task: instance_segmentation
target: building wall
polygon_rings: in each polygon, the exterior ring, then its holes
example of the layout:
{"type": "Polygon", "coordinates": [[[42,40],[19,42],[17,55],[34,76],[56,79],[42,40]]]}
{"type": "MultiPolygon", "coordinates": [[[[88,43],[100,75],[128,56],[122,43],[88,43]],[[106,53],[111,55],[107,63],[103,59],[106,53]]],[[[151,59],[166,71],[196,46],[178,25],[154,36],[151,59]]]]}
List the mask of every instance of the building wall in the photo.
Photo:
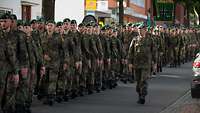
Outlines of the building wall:
{"type": "Polygon", "coordinates": [[[64,18],[68,18],[77,20],[78,23],[82,22],[82,21],[84,17],[84,0],[70,0],[70,2],[67,0],[56,0],[55,11],[55,20],[58,21],[63,21],[64,18]]]}
{"type": "Polygon", "coordinates": [[[32,7],[32,11],[31,18],[33,19],[37,19],[37,17],[41,17],[42,13],[42,0],[26,0],[24,1],[28,1],[39,4],[40,5],[33,5],[32,7]]]}
{"type": "Polygon", "coordinates": [[[183,5],[179,4],[177,4],[176,9],[176,18],[180,23],[181,24],[185,23],[184,22],[184,13],[185,9],[184,9],[183,5]]]}
{"type": "Polygon", "coordinates": [[[115,0],[108,0],[108,7],[111,8],[116,8],[117,6],[117,1],[115,0]]]}
{"type": "Polygon", "coordinates": [[[19,18],[21,18],[21,0],[0,0],[0,8],[2,8],[11,9],[13,14],[17,14],[15,15],[19,18]]]}

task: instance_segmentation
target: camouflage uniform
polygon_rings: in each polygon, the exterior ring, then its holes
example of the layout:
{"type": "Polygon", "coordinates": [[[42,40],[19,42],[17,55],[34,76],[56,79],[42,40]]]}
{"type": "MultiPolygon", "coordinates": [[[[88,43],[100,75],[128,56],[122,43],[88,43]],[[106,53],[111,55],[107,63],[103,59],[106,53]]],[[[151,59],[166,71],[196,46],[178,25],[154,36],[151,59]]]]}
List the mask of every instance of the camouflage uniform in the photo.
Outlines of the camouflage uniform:
{"type": "Polygon", "coordinates": [[[10,61],[9,60],[10,65],[8,65],[7,70],[8,68],[7,74],[6,81],[3,98],[2,103],[3,101],[2,108],[5,111],[3,112],[13,113],[11,112],[15,111],[16,103],[16,98],[15,98],[18,85],[18,84],[14,78],[13,80],[13,77],[18,75],[18,68],[16,56],[17,48],[17,40],[16,40],[17,38],[13,31],[10,30],[9,32],[5,32],[5,36],[4,34],[7,43],[8,49],[7,54],[10,61]]]}
{"type": "Polygon", "coordinates": [[[102,63],[103,59],[103,49],[100,38],[98,34],[95,34],[94,36],[95,38],[94,39],[98,53],[97,62],[97,67],[95,73],[95,88],[97,92],[99,92],[101,87],[102,87],[102,77],[103,65],[103,61],[102,63]]]}
{"type": "Polygon", "coordinates": [[[138,38],[135,45],[135,63],[134,61],[136,75],[136,79],[137,83],[136,90],[138,92],[139,96],[139,100],[138,102],[142,104],[144,104],[145,100],[145,96],[147,95],[147,79],[148,79],[150,75],[151,59],[151,49],[152,43],[150,38],[149,36],[151,35],[146,35],[146,37],[138,37],[138,38]]]}
{"type": "Polygon", "coordinates": [[[29,66],[30,70],[29,73],[30,75],[28,79],[28,89],[29,87],[28,95],[28,99],[26,103],[27,103],[27,107],[30,108],[32,101],[33,94],[35,82],[36,76],[35,71],[36,73],[36,63],[39,55],[38,54],[37,48],[35,43],[32,37],[31,36],[27,36],[26,41],[26,45],[28,53],[29,62],[29,66]]]}
{"type": "Polygon", "coordinates": [[[82,70],[82,64],[81,66],[82,61],[82,57],[81,44],[81,40],[82,40],[80,36],[80,33],[77,31],[73,31],[75,32],[71,32],[71,35],[73,39],[75,46],[75,53],[73,54],[74,58],[75,67],[74,74],[72,77],[72,92],[71,90],[72,94],[71,97],[74,98],[78,96],[79,90],[79,85],[80,87],[79,82],[79,77],[81,76],[82,70]]]}
{"type": "Polygon", "coordinates": [[[72,38],[71,34],[69,30],[68,34],[66,31],[63,35],[62,33],[63,46],[64,56],[63,63],[67,65],[67,69],[63,69],[63,71],[61,67],[61,71],[58,83],[58,89],[57,87],[58,93],[60,92],[62,96],[62,93],[64,93],[64,100],[67,101],[68,101],[69,95],[70,97],[70,92],[72,89],[72,82],[73,78],[72,78],[74,75],[75,63],[74,65],[75,60],[74,62],[74,57],[73,57],[75,53],[75,44],[73,40],[73,36],[72,38]]]}
{"type": "Polygon", "coordinates": [[[10,40],[9,41],[9,37],[11,33],[6,33],[2,31],[0,31],[0,38],[1,42],[0,47],[1,45],[0,49],[1,53],[0,60],[1,65],[0,70],[0,105],[2,109],[5,113],[14,113],[15,109],[15,97],[17,85],[18,85],[12,77],[11,72],[16,74],[16,61],[15,52],[13,48],[13,46],[10,40]]]}
{"type": "Polygon", "coordinates": [[[32,71],[30,69],[30,65],[29,52],[27,46],[28,46],[26,42],[26,34],[24,32],[17,30],[18,31],[14,31],[14,35],[16,36],[17,40],[16,55],[18,63],[19,69],[19,75],[20,79],[19,80],[19,84],[16,95],[16,112],[19,113],[26,110],[26,107],[28,110],[30,105],[29,98],[29,83],[30,73],[28,73],[32,71]]]}
{"type": "Polygon", "coordinates": [[[44,77],[41,79],[44,79],[43,83],[39,84],[44,86],[45,99],[44,104],[47,104],[52,105],[55,98],[56,92],[56,88],[57,82],[60,66],[60,62],[62,54],[62,42],[59,34],[55,33],[54,33],[51,35],[50,35],[46,32],[44,32],[41,36],[41,45],[43,49],[44,63],[46,69],[46,73],[44,77]]]}

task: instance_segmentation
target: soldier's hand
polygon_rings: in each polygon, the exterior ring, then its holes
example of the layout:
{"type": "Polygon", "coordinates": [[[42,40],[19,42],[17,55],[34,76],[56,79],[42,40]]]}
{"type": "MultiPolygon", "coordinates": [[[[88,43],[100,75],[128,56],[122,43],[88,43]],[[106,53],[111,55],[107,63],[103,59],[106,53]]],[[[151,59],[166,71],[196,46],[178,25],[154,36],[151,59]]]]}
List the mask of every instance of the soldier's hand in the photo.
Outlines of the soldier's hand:
{"type": "Polygon", "coordinates": [[[21,76],[27,78],[28,74],[28,68],[21,68],[20,70],[20,74],[23,75],[21,76]]]}
{"type": "Polygon", "coordinates": [[[111,64],[111,59],[107,59],[108,64],[111,64]]]}
{"type": "Polygon", "coordinates": [[[19,75],[17,74],[15,75],[13,75],[10,79],[13,83],[14,81],[14,85],[17,87],[19,83],[19,75]]]}
{"type": "Polygon", "coordinates": [[[68,69],[68,65],[65,63],[63,66],[63,70],[67,70],[68,69]]]}
{"type": "Polygon", "coordinates": [[[101,58],[100,63],[102,66],[104,62],[101,58]]]}
{"type": "Polygon", "coordinates": [[[126,59],[124,60],[125,64],[128,64],[128,60],[126,59]]]}
{"type": "Polygon", "coordinates": [[[46,69],[43,65],[40,70],[40,74],[42,78],[43,74],[44,76],[46,72],[46,69]]]}
{"type": "Polygon", "coordinates": [[[76,69],[79,69],[80,67],[80,62],[78,60],[75,64],[76,69]]]}
{"type": "Polygon", "coordinates": [[[50,61],[52,59],[46,54],[45,53],[44,58],[45,60],[50,61]]]}

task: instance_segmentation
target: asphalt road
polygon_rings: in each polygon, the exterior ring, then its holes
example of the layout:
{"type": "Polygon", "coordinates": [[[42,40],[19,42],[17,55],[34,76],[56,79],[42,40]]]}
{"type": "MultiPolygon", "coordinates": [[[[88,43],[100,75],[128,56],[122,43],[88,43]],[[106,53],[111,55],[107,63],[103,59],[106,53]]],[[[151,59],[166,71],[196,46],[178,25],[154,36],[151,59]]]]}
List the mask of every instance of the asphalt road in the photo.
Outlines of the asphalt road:
{"type": "Polygon", "coordinates": [[[135,90],[135,84],[127,84],[119,83],[118,87],[112,90],[107,90],[103,92],[99,93],[96,93],[92,95],[87,95],[83,97],[79,97],[75,99],[68,102],[62,103],[61,104],[57,103],[53,106],[51,107],[44,105],[40,102],[36,100],[34,100],[32,107],[32,112],[35,113],[159,113],[164,110],[175,102],[181,97],[187,93],[190,88],[190,83],[192,72],[191,63],[187,63],[178,68],[164,68],[162,73],[158,74],[156,78],[149,80],[149,93],[146,99],[146,104],[144,105],[139,105],[135,102],[137,102],[137,94],[135,90]]]}

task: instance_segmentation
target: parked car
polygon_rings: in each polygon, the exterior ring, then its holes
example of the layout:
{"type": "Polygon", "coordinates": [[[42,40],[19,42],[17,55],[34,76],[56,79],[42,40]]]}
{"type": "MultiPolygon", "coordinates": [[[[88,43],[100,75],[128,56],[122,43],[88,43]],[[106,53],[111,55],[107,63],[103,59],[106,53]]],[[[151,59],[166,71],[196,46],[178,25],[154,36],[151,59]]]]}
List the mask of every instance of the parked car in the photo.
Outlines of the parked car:
{"type": "Polygon", "coordinates": [[[193,72],[194,72],[192,76],[191,87],[191,94],[192,98],[200,98],[200,53],[197,54],[192,66],[193,66],[193,72]]]}

